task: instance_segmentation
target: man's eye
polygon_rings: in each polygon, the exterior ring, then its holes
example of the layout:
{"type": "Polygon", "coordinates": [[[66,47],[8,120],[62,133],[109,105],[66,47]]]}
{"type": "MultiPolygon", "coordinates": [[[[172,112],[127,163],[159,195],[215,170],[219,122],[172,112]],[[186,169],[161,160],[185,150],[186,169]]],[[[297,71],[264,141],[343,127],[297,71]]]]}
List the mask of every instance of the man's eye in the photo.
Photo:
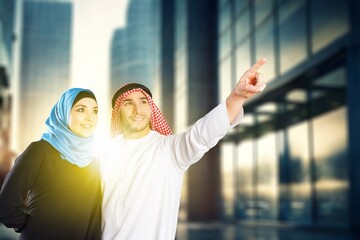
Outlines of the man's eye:
{"type": "Polygon", "coordinates": [[[144,100],[143,102],[142,100],[142,104],[148,104],[148,102],[144,100]]]}
{"type": "Polygon", "coordinates": [[[131,104],[131,102],[127,102],[123,105],[126,106],[130,106],[131,104]]]}

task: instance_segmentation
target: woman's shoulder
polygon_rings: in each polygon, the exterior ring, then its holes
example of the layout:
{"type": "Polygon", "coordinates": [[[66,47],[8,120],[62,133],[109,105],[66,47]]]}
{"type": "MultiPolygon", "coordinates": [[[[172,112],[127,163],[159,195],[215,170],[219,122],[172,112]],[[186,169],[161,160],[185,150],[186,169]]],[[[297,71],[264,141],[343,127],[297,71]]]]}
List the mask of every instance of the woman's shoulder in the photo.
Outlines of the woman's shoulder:
{"type": "Polygon", "coordinates": [[[30,143],[25,152],[33,152],[37,153],[46,152],[58,152],[52,145],[45,140],[44,139],[40,139],[40,140],[30,143]]]}
{"type": "Polygon", "coordinates": [[[29,148],[33,149],[36,148],[48,148],[52,146],[46,141],[43,139],[39,139],[41,140],[31,142],[28,147],[29,148]]]}

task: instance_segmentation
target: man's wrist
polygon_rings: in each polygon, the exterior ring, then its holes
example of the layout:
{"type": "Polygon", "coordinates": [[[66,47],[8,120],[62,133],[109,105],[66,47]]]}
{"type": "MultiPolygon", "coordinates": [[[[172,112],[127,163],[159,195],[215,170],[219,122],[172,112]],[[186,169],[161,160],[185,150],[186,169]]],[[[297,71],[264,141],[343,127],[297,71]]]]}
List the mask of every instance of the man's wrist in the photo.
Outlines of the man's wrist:
{"type": "Polygon", "coordinates": [[[226,103],[227,107],[235,106],[238,107],[243,107],[244,104],[246,99],[244,97],[237,95],[233,90],[226,100],[226,103]]]}

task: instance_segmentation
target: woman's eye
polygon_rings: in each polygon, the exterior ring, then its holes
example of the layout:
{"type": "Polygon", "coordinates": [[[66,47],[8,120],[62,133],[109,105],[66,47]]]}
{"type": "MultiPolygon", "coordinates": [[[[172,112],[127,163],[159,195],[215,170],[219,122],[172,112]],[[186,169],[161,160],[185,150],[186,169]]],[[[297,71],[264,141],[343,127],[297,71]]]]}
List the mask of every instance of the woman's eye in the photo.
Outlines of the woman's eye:
{"type": "Polygon", "coordinates": [[[95,114],[98,114],[98,110],[96,109],[97,110],[93,110],[94,115],[95,114]]]}
{"type": "Polygon", "coordinates": [[[84,112],[84,108],[80,108],[76,110],[78,111],[76,112],[84,112]]]}

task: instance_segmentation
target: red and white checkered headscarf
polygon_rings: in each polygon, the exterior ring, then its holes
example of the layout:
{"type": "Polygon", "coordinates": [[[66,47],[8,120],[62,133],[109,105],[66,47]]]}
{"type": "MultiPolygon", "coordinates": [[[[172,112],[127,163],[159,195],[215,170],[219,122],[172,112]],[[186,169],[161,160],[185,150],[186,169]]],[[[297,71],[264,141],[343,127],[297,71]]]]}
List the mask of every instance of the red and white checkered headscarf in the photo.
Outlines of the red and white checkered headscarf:
{"type": "Polygon", "coordinates": [[[114,137],[122,133],[121,125],[120,120],[120,109],[124,101],[128,95],[134,92],[140,92],[144,94],[147,99],[151,109],[150,126],[151,130],[156,131],[163,135],[171,135],[172,132],[168,124],[160,110],[153,101],[150,90],[142,84],[134,83],[130,83],[121,87],[114,95],[112,102],[112,108],[113,106],[111,121],[111,135],[114,137]]]}

